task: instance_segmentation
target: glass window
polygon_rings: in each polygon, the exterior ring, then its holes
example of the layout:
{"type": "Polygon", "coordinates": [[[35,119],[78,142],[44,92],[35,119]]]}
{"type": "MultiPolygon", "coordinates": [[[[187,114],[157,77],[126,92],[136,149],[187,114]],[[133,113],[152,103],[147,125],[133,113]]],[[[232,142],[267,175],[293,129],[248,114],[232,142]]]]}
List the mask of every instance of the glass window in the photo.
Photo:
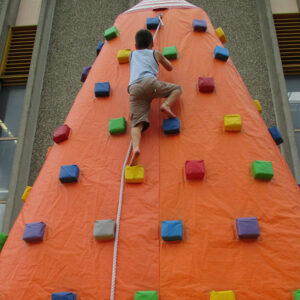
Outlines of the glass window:
{"type": "Polygon", "coordinates": [[[300,92],[290,92],[288,93],[288,97],[290,104],[291,111],[293,122],[294,128],[296,129],[300,129],[300,92]]]}
{"type": "Polygon", "coordinates": [[[18,132],[23,106],[24,97],[25,91],[26,86],[9,86],[7,87],[3,87],[0,94],[0,137],[18,137],[18,132]]]}
{"type": "MultiPolygon", "coordinates": [[[[298,154],[300,151],[300,132],[295,132],[296,143],[298,148],[298,154]]],[[[299,158],[300,160],[300,156],[299,154],[299,158]]]]}
{"type": "Polygon", "coordinates": [[[286,77],[286,83],[288,94],[288,100],[289,100],[292,117],[293,124],[295,131],[295,137],[298,150],[299,158],[300,160],[300,76],[290,76],[286,77]]]}
{"type": "Polygon", "coordinates": [[[0,143],[0,200],[6,200],[7,198],[11,172],[14,155],[17,141],[15,140],[7,141],[1,140],[0,143]]]}
{"type": "Polygon", "coordinates": [[[0,204],[0,233],[2,230],[2,226],[4,217],[5,207],[6,209],[6,204],[0,204]]]}
{"type": "Polygon", "coordinates": [[[18,133],[23,106],[25,90],[25,86],[6,86],[2,88],[0,94],[0,200],[7,200],[11,172],[17,140],[18,133]]]}

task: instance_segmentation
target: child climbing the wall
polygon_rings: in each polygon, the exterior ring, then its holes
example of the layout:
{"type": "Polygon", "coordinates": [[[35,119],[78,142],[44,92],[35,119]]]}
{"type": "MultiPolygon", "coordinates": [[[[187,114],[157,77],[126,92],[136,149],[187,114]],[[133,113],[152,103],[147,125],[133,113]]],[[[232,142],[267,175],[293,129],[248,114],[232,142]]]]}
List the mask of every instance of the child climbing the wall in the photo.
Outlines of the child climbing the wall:
{"type": "Polygon", "coordinates": [[[135,45],[137,50],[132,52],[130,58],[130,80],[128,88],[130,96],[130,107],[131,131],[133,152],[130,164],[132,166],[138,164],[138,160],[140,153],[140,149],[141,133],[149,127],[149,116],[151,101],[155,98],[167,98],[161,105],[160,110],[165,113],[171,118],[176,117],[174,113],[172,112],[171,107],[175,100],[181,95],[182,91],[180,86],[172,83],[163,82],[158,80],[157,76],[159,68],[159,62],[167,71],[172,71],[173,68],[171,62],[167,59],[158,51],[152,50],[153,44],[153,39],[152,34],[149,30],[141,29],[136,33],[135,40],[135,45]]]}

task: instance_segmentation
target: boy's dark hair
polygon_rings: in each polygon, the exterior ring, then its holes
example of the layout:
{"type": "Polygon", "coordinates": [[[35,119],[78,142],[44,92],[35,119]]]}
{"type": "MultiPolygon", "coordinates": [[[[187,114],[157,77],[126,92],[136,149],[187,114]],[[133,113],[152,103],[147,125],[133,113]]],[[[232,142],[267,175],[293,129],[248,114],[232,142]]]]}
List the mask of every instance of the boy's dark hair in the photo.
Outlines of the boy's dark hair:
{"type": "Polygon", "coordinates": [[[145,29],[142,29],[138,31],[135,36],[136,45],[137,49],[145,49],[149,47],[153,41],[153,37],[151,32],[149,30],[145,29]]]}

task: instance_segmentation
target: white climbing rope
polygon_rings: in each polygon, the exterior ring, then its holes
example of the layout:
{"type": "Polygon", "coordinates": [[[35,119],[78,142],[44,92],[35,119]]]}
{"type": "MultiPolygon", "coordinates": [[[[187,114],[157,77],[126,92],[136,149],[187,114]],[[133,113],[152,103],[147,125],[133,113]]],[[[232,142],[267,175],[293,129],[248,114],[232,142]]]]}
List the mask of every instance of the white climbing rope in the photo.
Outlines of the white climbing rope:
{"type": "Polygon", "coordinates": [[[164,26],[164,25],[161,18],[162,14],[160,14],[158,15],[159,21],[160,21],[158,26],[153,37],[153,41],[154,41],[159,30],[161,25],[164,26]]]}
{"type": "MultiPolygon", "coordinates": [[[[115,292],[116,271],[117,261],[118,240],[119,234],[120,219],[122,206],[123,197],[124,185],[125,170],[131,150],[132,146],[132,140],[129,145],[129,146],[126,157],[124,162],[123,167],[121,178],[121,182],[119,196],[118,212],[117,213],[116,228],[114,244],[113,263],[112,274],[111,289],[111,293],[110,300],[114,300],[115,292]]],[[[158,17],[160,22],[153,37],[153,41],[155,40],[157,33],[160,29],[160,25],[164,26],[164,25],[161,19],[162,14],[159,14],[158,17]]]]}
{"type": "Polygon", "coordinates": [[[131,150],[132,144],[132,140],[130,143],[124,163],[122,173],[120,190],[119,197],[119,202],[117,215],[116,226],[115,238],[114,243],[113,264],[112,274],[111,291],[111,295],[109,299],[114,300],[115,288],[116,271],[117,257],[118,242],[119,230],[121,212],[123,196],[124,184],[124,176],[125,170],[128,160],[131,150]]]}

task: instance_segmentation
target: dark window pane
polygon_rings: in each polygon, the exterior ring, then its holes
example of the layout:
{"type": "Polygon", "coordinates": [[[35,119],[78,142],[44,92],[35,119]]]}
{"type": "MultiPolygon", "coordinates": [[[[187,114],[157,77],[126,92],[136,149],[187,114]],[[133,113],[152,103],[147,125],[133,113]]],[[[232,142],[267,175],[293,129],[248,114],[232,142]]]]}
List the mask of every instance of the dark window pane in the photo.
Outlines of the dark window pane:
{"type": "Polygon", "coordinates": [[[0,233],[2,230],[3,224],[4,214],[6,206],[6,204],[0,204],[0,233]]]}
{"type": "Polygon", "coordinates": [[[300,132],[295,132],[296,144],[297,144],[298,152],[299,160],[300,158],[300,132]]]}
{"type": "Polygon", "coordinates": [[[6,87],[2,87],[0,94],[0,137],[9,137],[18,136],[18,132],[23,106],[25,91],[25,86],[11,86],[6,87]]]}
{"type": "Polygon", "coordinates": [[[298,91],[299,93],[300,89],[300,76],[288,76],[284,78],[286,79],[286,85],[288,93],[289,92],[294,92],[298,91]]]}
{"type": "Polygon", "coordinates": [[[291,114],[292,114],[293,125],[295,129],[300,129],[300,103],[290,103],[291,114]]]}
{"type": "Polygon", "coordinates": [[[8,199],[7,198],[8,190],[10,179],[10,177],[14,155],[15,150],[17,141],[13,140],[14,141],[0,141],[0,200],[8,199]]]}

